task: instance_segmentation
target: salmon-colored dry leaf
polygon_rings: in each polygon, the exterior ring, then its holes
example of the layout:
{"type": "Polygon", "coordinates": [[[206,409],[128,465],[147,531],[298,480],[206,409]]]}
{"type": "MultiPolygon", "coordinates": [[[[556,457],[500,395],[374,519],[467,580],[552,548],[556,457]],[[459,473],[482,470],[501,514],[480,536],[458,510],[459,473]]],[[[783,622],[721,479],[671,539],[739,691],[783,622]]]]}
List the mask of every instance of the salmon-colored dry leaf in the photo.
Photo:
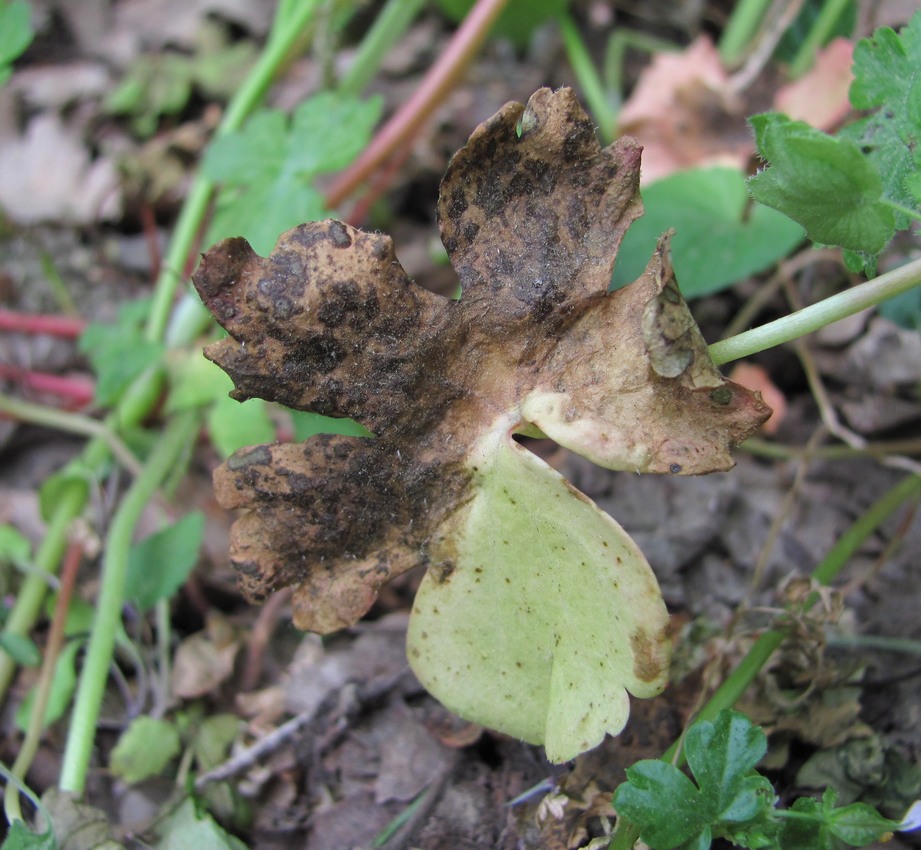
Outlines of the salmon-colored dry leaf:
{"type": "Polygon", "coordinates": [[[743,103],[731,90],[728,75],[712,42],[707,37],[700,37],[681,53],[658,53],[641,75],[633,91],[618,115],[619,133],[633,135],[644,146],[643,183],[649,183],[682,169],[706,165],[724,165],[744,168],[754,149],[743,103]]]}
{"type": "Polygon", "coordinates": [[[836,38],[816,54],[816,60],[812,69],[802,77],[778,90],[774,98],[775,111],[786,113],[791,119],[804,121],[819,129],[830,131],[844,120],[850,111],[849,88],[854,78],[851,69],[853,61],[853,42],[843,38],[836,38]]]}
{"type": "Polygon", "coordinates": [[[608,293],[615,254],[625,231],[642,210],[637,192],[641,149],[628,138],[601,150],[589,119],[570,90],[543,90],[524,105],[511,103],[478,128],[452,161],[442,183],[438,210],[442,238],[464,289],[459,302],[431,294],[408,281],[386,236],[361,232],[337,221],[305,224],[283,235],[269,258],[258,257],[242,239],[226,240],[207,253],[194,281],[203,299],[230,335],[205,351],[234,378],[236,398],[259,397],[328,415],[353,417],[373,432],[375,438],[317,437],[299,445],[262,446],[239,451],[215,472],[219,502],[242,512],[233,529],[231,557],[246,596],[257,601],[284,585],[292,585],[295,624],[325,633],[349,625],[367,612],[383,582],[420,563],[430,567],[414,606],[409,635],[410,662],[429,690],[470,719],[546,745],[551,759],[568,759],[624,726],[628,692],[648,696],[663,687],[668,663],[667,616],[650,567],[621,528],[511,436],[542,433],[609,468],[645,472],[699,473],[730,468],[730,448],[754,431],[770,412],[757,395],[721,378],[675,284],[664,239],[642,277],[627,288],[608,293]]]}

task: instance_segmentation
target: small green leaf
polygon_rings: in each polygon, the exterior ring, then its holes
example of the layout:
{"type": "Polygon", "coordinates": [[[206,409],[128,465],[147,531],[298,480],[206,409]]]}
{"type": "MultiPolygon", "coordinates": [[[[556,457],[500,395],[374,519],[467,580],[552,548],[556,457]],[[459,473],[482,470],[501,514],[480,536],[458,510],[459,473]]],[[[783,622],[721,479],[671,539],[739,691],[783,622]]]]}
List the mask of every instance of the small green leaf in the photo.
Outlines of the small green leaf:
{"type": "MultiPolygon", "coordinates": [[[[31,42],[34,35],[31,25],[29,4],[23,0],[15,0],[8,2],[3,1],[0,5],[0,71],[9,72],[4,66],[8,65],[24,52],[31,42]]],[[[5,78],[0,78],[1,85],[5,78]]]]}
{"type": "Polygon", "coordinates": [[[210,410],[207,419],[208,430],[213,443],[223,457],[227,457],[241,447],[270,442],[276,440],[276,430],[268,415],[266,403],[260,399],[250,399],[241,403],[227,396],[222,396],[210,410]]]}
{"type": "Polygon", "coordinates": [[[197,511],[185,516],[174,524],[151,535],[131,549],[128,560],[125,597],[135,603],[142,612],[149,610],[160,600],[169,598],[181,587],[197,562],[204,533],[204,515],[197,511]]]}
{"type": "Polygon", "coordinates": [[[898,829],[900,823],[885,818],[870,805],[860,802],[856,802],[844,807],[835,809],[828,813],[828,829],[833,835],[852,846],[862,847],[877,841],[885,840],[884,836],[898,829]]]}
{"type": "Polygon", "coordinates": [[[168,368],[170,379],[170,390],[165,412],[170,413],[202,407],[227,396],[233,390],[233,382],[224,371],[203,356],[201,350],[179,352],[168,359],[168,368]]]}
{"type": "Polygon", "coordinates": [[[32,548],[30,541],[17,529],[9,524],[0,524],[0,562],[5,562],[21,568],[31,562],[32,548]]]}
{"type": "Polygon", "coordinates": [[[617,812],[640,827],[642,840],[655,850],[668,850],[689,843],[709,848],[711,834],[706,803],[700,791],[688,777],[673,765],[659,760],[642,760],[626,770],[627,781],[617,788],[613,800],[617,812]]]}
{"type": "Polygon", "coordinates": [[[642,274],[661,234],[671,228],[676,229],[671,244],[672,263],[684,297],[693,298],[711,294],[767,268],[789,254],[804,237],[802,228],[786,216],[768,207],[751,204],[742,173],[736,169],[722,167],[693,169],[676,173],[653,183],[643,189],[644,215],[631,225],[618,252],[614,278],[614,288],[625,286],[642,274]]]}
{"type": "Polygon", "coordinates": [[[883,202],[883,185],[879,174],[855,143],[829,136],[805,124],[776,113],[766,113],[750,118],[760,153],[771,164],[749,180],[749,188],[756,201],[780,211],[804,226],[809,237],[817,242],[875,254],[882,250],[895,232],[895,216],[892,208],[883,202]]]}
{"type": "Polygon", "coordinates": [[[65,502],[82,503],[88,496],[91,486],[95,481],[95,474],[78,458],[71,461],[57,472],[47,477],[39,489],[39,503],[42,518],[47,522],[53,517],[60,505],[65,502]]]}
{"type": "Polygon", "coordinates": [[[291,415],[294,431],[294,441],[302,441],[319,434],[337,434],[361,437],[370,437],[374,436],[367,428],[351,419],[330,417],[310,412],[295,411],[291,410],[291,415]]]}
{"type": "Polygon", "coordinates": [[[322,196],[310,185],[314,176],[342,169],[363,149],[380,114],[381,102],[378,98],[364,101],[330,92],[323,92],[307,100],[296,109],[290,119],[279,110],[264,110],[251,117],[241,131],[218,136],[206,152],[202,165],[205,175],[222,185],[214,220],[206,241],[210,244],[228,236],[244,236],[258,253],[265,255],[271,251],[279,234],[303,222],[322,218],[325,211],[322,196]]]}
{"type": "Polygon", "coordinates": [[[34,642],[27,636],[4,632],[0,634],[0,647],[20,666],[35,668],[41,664],[42,656],[41,651],[34,642]]]}
{"type": "Polygon", "coordinates": [[[158,827],[159,840],[155,846],[155,850],[215,850],[248,850],[244,844],[221,828],[208,814],[199,814],[192,800],[186,800],[168,817],[161,821],[158,827]]]}
{"type": "Polygon", "coordinates": [[[712,822],[730,824],[743,823],[754,819],[773,806],[773,790],[766,778],[750,773],[766,752],[767,742],[761,729],[752,725],[746,716],[734,711],[722,711],[714,723],[703,721],[694,724],[688,731],[685,742],[687,760],[702,791],[706,796],[712,822]]]}
{"type": "MultiPolygon", "coordinates": [[[[76,685],[76,656],[84,644],[81,639],[65,644],[56,660],[54,676],[41,728],[46,728],[63,717],[69,707],[76,685]]],[[[16,711],[15,721],[18,728],[25,733],[30,723],[35,697],[35,690],[31,689],[16,711]]]]}
{"type": "MultiPolygon", "coordinates": [[[[850,101],[857,110],[877,110],[866,118],[843,129],[839,135],[851,140],[865,149],[869,160],[882,177],[885,198],[908,208],[918,210],[921,206],[919,195],[919,164],[918,153],[921,143],[921,11],[898,34],[886,26],[876,30],[871,37],[860,40],[855,47],[853,69],[855,77],[850,90],[850,101]]],[[[908,226],[910,218],[899,212],[895,224],[900,230],[908,226]]]]}
{"type": "Polygon", "coordinates": [[[242,723],[238,716],[227,713],[207,716],[197,727],[191,742],[191,746],[196,758],[198,769],[204,771],[212,769],[225,760],[230,747],[240,734],[242,723]]]}
{"type": "Polygon", "coordinates": [[[117,321],[112,324],[91,323],[83,332],[79,341],[79,350],[87,355],[97,376],[95,399],[99,405],[112,406],[142,373],[161,359],[165,350],[164,343],[144,339],[142,329],[149,305],[149,299],[143,299],[123,306],[119,311],[117,321]]]}
{"type": "MultiPolygon", "coordinates": [[[[180,738],[175,726],[169,721],[142,716],[135,719],[122,734],[111,755],[110,762],[110,769],[113,774],[129,784],[133,784],[160,773],[180,751],[180,738]]],[[[188,846],[201,850],[201,846],[190,844],[188,846]]]]}
{"type": "Polygon", "coordinates": [[[58,850],[59,846],[50,828],[43,834],[33,833],[21,820],[16,820],[11,825],[4,841],[0,846],[0,850],[58,850]]]}

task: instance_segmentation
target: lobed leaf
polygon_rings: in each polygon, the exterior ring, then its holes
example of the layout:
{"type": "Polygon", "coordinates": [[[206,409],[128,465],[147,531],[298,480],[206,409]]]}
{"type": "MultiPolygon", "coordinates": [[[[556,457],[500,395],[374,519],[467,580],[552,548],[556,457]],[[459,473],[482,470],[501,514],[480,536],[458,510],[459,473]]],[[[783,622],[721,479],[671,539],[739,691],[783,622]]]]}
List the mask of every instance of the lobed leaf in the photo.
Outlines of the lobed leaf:
{"type": "Polygon", "coordinates": [[[242,239],[229,239],[207,253],[195,278],[197,291],[230,335],[205,351],[233,377],[235,399],[258,397],[326,416],[353,418],[375,437],[317,436],[302,444],[259,446],[238,451],[215,474],[216,495],[224,507],[242,511],[232,530],[231,557],[245,595],[256,601],[284,585],[294,585],[293,614],[297,626],[325,633],[352,624],[370,608],[382,583],[420,563],[430,568],[412,613],[410,661],[438,698],[500,729],[547,745],[552,758],[564,759],[624,725],[627,691],[646,696],[663,686],[668,657],[667,616],[649,567],[620,528],[513,440],[514,433],[544,434],[611,469],[688,474],[730,468],[730,450],[770,414],[760,397],[720,377],[674,281],[664,239],[643,274],[632,286],[608,294],[614,257],[627,226],[639,215],[639,147],[627,138],[601,150],[590,122],[571,91],[543,89],[527,105],[509,104],[477,129],[451,163],[442,183],[438,210],[441,233],[464,294],[455,301],[415,287],[400,267],[389,238],[330,221],[303,225],[281,236],[272,255],[263,259],[242,239]],[[514,687],[487,687],[490,671],[515,680],[514,687]],[[479,630],[463,627],[466,617],[475,617],[479,630]],[[529,607],[534,616],[506,620],[529,607]],[[514,584],[522,594],[499,592],[514,584]]]}

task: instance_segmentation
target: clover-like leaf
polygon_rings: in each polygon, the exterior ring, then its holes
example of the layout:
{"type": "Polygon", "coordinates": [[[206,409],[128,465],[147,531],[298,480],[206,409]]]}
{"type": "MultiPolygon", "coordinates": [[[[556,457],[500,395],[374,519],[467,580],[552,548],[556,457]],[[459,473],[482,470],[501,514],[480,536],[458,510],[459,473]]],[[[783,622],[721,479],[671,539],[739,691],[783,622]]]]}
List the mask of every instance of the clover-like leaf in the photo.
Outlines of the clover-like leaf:
{"type": "Polygon", "coordinates": [[[590,122],[571,91],[543,89],[524,106],[512,102],[478,128],[452,161],[442,184],[438,210],[442,237],[463,289],[458,301],[431,294],[409,281],[396,259],[390,239],[334,221],[305,224],[281,236],[271,256],[262,259],[241,239],[228,239],[207,253],[194,281],[204,301],[231,335],[205,350],[235,380],[234,398],[259,397],[328,416],[353,418],[375,437],[319,436],[302,443],[254,447],[236,452],[214,475],[219,502],[242,512],[232,531],[231,556],[245,594],[253,601],[292,584],[295,625],[324,633],[352,624],[369,609],[383,583],[419,563],[430,568],[414,607],[409,640],[410,662],[435,695],[473,718],[535,742],[546,741],[553,759],[568,758],[623,726],[628,690],[645,697],[663,686],[668,657],[667,616],[649,566],[622,529],[513,440],[513,433],[544,434],[608,468],[642,472],[699,473],[730,468],[730,451],[770,414],[758,395],[721,378],[675,284],[664,240],[643,275],[627,288],[607,293],[617,248],[628,226],[642,212],[638,194],[640,148],[627,138],[601,150],[590,122]],[[475,611],[480,634],[461,622],[475,611]]]}

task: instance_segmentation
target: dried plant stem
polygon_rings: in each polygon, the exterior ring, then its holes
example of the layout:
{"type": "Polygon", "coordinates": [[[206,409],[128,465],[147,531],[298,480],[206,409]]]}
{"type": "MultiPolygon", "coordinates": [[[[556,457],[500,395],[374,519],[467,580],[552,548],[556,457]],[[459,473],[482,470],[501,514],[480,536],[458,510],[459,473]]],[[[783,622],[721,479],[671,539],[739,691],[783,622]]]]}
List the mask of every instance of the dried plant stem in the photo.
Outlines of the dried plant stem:
{"type": "MultiPolygon", "coordinates": [[[[39,678],[35,687],[35,696],[27,731],[11,770],[14,777],[24,780],[39,745],[49,698],[51,693],[57,660],[64,642],[66,618],[83,552],[80,542],[72,541],[64,557],[56,605],[46,645],[39,678]]],[[[15,783],[9,781],[5,789],[4,806],[8,822],[22,818],[19,800],[19,789],[15,783]]]]}
{"type": "Polygon", "coordinates": [[[402,145],[407,144],[458,81],[462,73],[470,63],[487,35],[493,22],[509,0],[478,0],[455,34],[447,48],[425,77],[413,95],[381,129],[360,157],[331,186],[326,197],[326,207],[333,209],[337,207],[388,158],[402,145]]]}

